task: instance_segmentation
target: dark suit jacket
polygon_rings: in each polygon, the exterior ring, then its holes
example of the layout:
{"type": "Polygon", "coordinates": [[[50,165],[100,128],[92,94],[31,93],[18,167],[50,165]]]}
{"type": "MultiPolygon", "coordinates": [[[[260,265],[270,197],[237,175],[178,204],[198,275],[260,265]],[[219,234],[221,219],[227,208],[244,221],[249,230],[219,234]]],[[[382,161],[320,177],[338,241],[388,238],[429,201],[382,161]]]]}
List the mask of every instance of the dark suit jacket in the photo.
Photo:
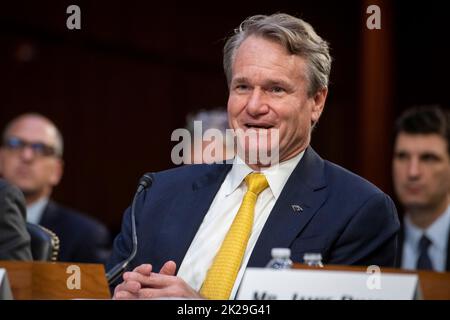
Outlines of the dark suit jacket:
{"type": "Polygon", "coordinates": [[[105,263],[110,253],[111,245],[110,235],[106,227],[95,220],[77,211],[62,206],[50,200],[43,213],[41,220],[39,224],[51,230],[57,234],[60,240],[60,250],[58,258],[59,261],[74,262],[99,263],[105,263]]]}
{"type": "MultiPolygon", "coordinates": [[[[321,159],[310,146],[289,178],[266,223],[255,246],[248,264],[249,267],[264,267],[271,258],[271,249],[275,247],[286,247],[291,248],[293,262],[302,262],[304,252],[321,252],[325,264],[336,264],[393,266],[396,252],[396,239],[399,223],[395,207],[391,199],[376,187],[360,177],[336,165],[321,159]],[[291,206],[295,204],[301,206],[304,210],[295,212],[291,206]]],[[[168,259],[174,260],[179,267],[201,223],[229,170],[232,165],[191,165],[156,173],[152,187],[139,196],[136,206],[136,216],[138,239],[137,255],[130,265],[130,269],[143,263],[151,263],[157,272],[168,259]]],[[[128,257],[132,250],[130,208],[125,213],[121,232],[115,240],[112,256],[108,264],[108,268],[128,257]]]]}
{"type": "MultiPolygon", "coordinates": [[[[397,268],[401,268],[402,263],[402,259],[404,240],[404,232],[403,223],[399,232],[398,240],[398,244],[399,242],[397,249],[396,261],[395,265],[397,268]]],[[[446,265],[446,271],[450,271],[450,234],[448,234],[447,246],[446,265]]]]}
{"type": "Polygon", "coordinates": [[[4,180],[0,179],[0,260],[32,260],[30,242],[30,237],[26,228],[26,210],[24,197],[18,189],[6,183],[4,180]]]}

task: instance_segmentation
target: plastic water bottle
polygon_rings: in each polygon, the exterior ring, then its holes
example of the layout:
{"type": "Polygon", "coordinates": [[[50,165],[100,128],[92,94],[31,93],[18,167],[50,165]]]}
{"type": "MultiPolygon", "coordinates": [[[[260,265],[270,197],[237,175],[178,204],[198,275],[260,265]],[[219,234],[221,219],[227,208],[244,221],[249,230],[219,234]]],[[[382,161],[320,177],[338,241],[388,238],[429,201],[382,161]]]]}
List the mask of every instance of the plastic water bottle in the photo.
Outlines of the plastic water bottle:
{"type": "Polygon", "coordinates": [[[322,257],[321,253],[305,253],[303,257],[304,263],[305,264],[309,266],[316,267],[323,267],[322,258],[322,257]]]}
{"type": "Polygon", "coordinates": [[[288,269],[292,268],[293,262],[290,258],[291,252],[292,251],[288,248],[273,248],[271,251],[272,258],[266,266],[266,268],[279,269],[279,270],[284,269],[288,269]]]}

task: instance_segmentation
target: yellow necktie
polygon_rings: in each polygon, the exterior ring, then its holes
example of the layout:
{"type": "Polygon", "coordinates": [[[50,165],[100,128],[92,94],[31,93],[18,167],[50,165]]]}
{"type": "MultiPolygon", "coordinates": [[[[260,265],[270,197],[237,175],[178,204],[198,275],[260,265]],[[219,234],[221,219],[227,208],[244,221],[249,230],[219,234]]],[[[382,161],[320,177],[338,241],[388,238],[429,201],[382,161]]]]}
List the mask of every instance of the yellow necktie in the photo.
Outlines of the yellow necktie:
{"type": "Polygon", "coordinates": [[[232,290],[236,278],[239,271],[251,232],[254,219],[254,210],[257,198],[262,191],[268,187],[268,183],[264,175],[259,173],[251,173],[245,179],[248,189],[243,199],[242,203],[226,236],[207,274],[200,291],[203,296],[209,299],[223,300],[228,299],[232,290]]]}

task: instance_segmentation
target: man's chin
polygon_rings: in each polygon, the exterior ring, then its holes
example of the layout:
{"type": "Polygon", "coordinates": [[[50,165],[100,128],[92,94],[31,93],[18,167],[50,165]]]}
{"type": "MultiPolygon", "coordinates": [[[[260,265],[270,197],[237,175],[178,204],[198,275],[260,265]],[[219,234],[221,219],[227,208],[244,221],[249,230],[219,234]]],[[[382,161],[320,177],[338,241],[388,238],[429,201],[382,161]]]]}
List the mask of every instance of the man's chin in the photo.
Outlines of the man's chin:
{"type": "Polygon", "coordinates": [[[16,186],[21,190],[25,197],[25,198],[32,197],[39,193],[39,192],[36,187],[30,186],[29,184],[15,183],[16,186]]]}
{"type": "Polygon", "coordinates": [[[238,155],[241,159],[245,159],[245,163],[252,165],[256,165],[260,167],[266,167],[278,164],[279,160],[278,152],[274,152],[273,150],[269,150],[266,148],[254,148],[248,149],[242,149],[238,150],[238,155]]]}
{"type": "Polygon", "coordinates": [[[407,211],[421,211],[430,208],[431,206],[428,202],[424,201],[421,201],[416,200],[412,201],[404,201],[403,204],[407,211]]]}

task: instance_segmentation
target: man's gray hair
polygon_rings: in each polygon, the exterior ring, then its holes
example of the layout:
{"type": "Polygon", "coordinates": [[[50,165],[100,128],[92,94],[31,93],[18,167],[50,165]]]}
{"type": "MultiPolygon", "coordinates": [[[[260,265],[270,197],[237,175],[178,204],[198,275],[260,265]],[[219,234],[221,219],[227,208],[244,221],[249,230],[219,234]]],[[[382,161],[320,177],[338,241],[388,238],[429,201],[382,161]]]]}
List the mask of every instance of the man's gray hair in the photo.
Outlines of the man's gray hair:
{"type": "Polygon", "coordinates": [[[245,39],[251,36],[257,36],[274,41],[285,47],[288,52],[302,57],[306,59],[308,68],[307,73],[307,79],[309,83],[308,96],[311,97],[321,89],[328,87],[332,59],[329,53],[329,45],[316,33],[311,25],[301,19],[285,14],[278,13],[269,16],[263,15],[256,15],[248,18],[240,24],[239,28],[235,29],[234,34],[227,41],[224,48],[223,64],[229,87],[232,79],[232,68],[236,52],[245,39]]]}

